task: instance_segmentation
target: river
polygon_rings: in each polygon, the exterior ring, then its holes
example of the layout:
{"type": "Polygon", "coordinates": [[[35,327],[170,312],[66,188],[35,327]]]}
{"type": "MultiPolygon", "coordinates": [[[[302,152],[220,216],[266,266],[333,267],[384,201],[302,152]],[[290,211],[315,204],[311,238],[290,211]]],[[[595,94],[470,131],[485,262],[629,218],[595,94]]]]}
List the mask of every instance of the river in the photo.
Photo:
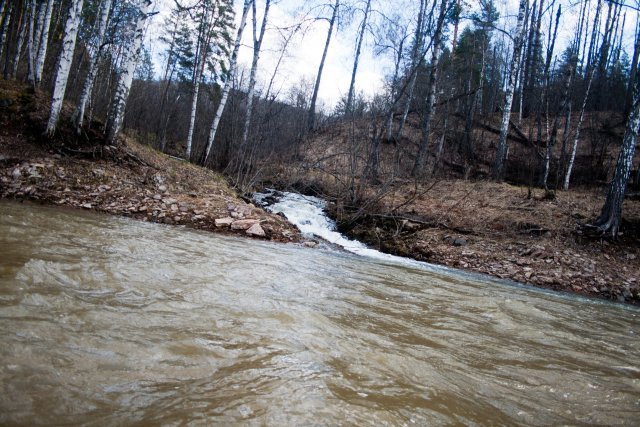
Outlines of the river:
{"type": "Polygon", "coordinates": [[[0,425],[71,424],[119,426],[132,424],[195,425],[525,425],[637,425],[640,414],[640,313],[636,308],[502,284],[413,264],[361,256],[329,249],[315,249],[223,236],[85,212],[1,202],[0,217],[0,425]]]}

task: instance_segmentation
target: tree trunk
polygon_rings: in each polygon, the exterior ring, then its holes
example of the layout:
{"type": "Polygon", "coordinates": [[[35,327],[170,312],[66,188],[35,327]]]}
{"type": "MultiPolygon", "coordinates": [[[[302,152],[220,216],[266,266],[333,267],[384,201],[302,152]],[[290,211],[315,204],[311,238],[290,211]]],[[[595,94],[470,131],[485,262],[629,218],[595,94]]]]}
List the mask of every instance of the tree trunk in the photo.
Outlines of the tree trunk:
{"type": "Polygon", "coordinates": [[[589,97],[590,90],[593,82],[594,73],[591,71],[589,73],[587,86],[583,100],[576,129],[576,132],[573,143],[572,150],[566,172],[563,187],[565,191],[569,189],[570,178],[572,173],[573,168],[577,151],[580,135],[581,128],[584,120],[584,115],[589,97]]]}
{"type": "Polygon", "coordinates": [[[139,0],[138,5],[138,15],[134,23],[132,23],[130,28],[131,38],[130,44],[126,50],[122,62],[122,70],[119,76],[106,125],[106,143],[109,145],[115,145],[117,137],[123,122],[125,109],[135,70],[141,56],[142,44],[144,36],[145,24],[152,5],[152,0],[139,0]]]}
{"type": "Polygon", "coordinates": [[[355,87],[355,82],[357,70],[359,62],[359,57],[361,52],[361,48],[365,33],[371,4],[371,0],[367,0],[366,8],[359,35],[354,61],[350,84],[345,111],[348,116],[352,113],[353,102],[355,87]]]}
{"type": "Polygon", "coordinates": [[[523,32],[525,16],[528,5],[528,0],[520,0],[517,24],[515,32],[513,52],[511,60],[507,87],[506,90],[500,134],[494,165],[493,175],[496,180],[501,180],[504,172],[505,159],[507,151],[507,140],[510,115],[513,101],[513,97],[515,86],[515,78],[518,71],[518,60],[522,47],[523,32]]]}
{"type": "MultiPolygon", "coordinates": [[[[51,18],[54,0],[48,0],[46,6],[46,11],[44,15],[43,29],[42,30],[37,53],[37,57],[35,65],[35,81],[36,85],[39,85],[41,80],[46,56],[51,18]]],[[[41,8],[45,8],[43,4],[41,8]]]]}
{"type": "Polygon", "coordinates": [[[0,59],[4,51],[5,45],[7,39],[7,35],[9,32],[11,27],[10,26],[13,9],[13,3],[10,3],[7,8],[3,2],[2,6],[2,10],[0,14],[0,59]]]}
{"type": "Polygon", "coordinates": [[[253,105],[253,101],[255,90],[256,80],[256,76],[261,48],[267,23],[270,4],[270,0],[266,0],[264,13],[259,35],[260,36],[256,36],[256,28],[257,22],[255,0],[253,6],[253,56],[248,90],[247,95],[247,108],[241,143],[241,147],[245,147],[247,143],[248,139],[252,115],[253,105]]]}
{"type": "Polygon", "coordinates": [[[215,138],[222,115],[225,108],[228,97],[231,87],[231,83],[235,72],[237,59],[243,33],[249,9],[249,7],[254,0],[244,0],[243,12],[240,24],[238,30],[233,51],[230,60],[229,68],[225,82],[221,99],[212,123],[205,151],[204,164],[208,162],[211,150],[214,144],[215,138]]]}
{"type": "Polygon", "coordinates": [[[15,79],[16,77],[23,45],[24,44],[24,40],[27,34],[27,30],[29,23],[29,0],[24,0],[23,7],[20,25],[18,31],[18,38],[15,45],[15,50],[8,77],[15,79]]]}
{"type": "MultiPolygon", "coordinates": [[[[560,106],[555,116],[551,131],[548,137],[545,153],[545,162],[542,186],[548,191],[548,180],[553,147],[555,146],[558,132],[559,122],[561,115],[568,106],[569,94],[573,72],[573,68],[569,66],[562,95],[560,101],[560,106]]],[[[549,103],[548,94],[550,82],[550,67],[555,45],[561,13],[561,5],[559,5],[556,16],[555,27],[552,36],[549,30],[549,40],[543,76],[544,82],[544,86],[541,97],[542,103],[546,104],[547,127],[548,125],[548,107],[549,103]]],[[[550,30],[551,28],[553,15],[550,22],[550,30]]]]}
{"type": "Polygon", "coordinates": [[[421,126],[422,130],[422,136],[412,172],[413,177],[421,176],[424,172],[425,163],[428,149],[430,142],[431,120],[435,112],[436,90],[440,52],[442,45],[442,35],[447,9],[447,0],[441,0],[439,14],[434,33],[434,39],[432,49],[431,67],[430,72],[427,93],[426,107],[421,126]]]}
{"type": "Polygon", "coordinates": [[[96,44],[94,47],[94,51],[85,80],[82,93],[78,104],[74,113],[74,124],[78,133],[80,133],[83,124],[87,104],[91,98],[94,84],[98,69],[98,65],[102,51],[102,46],[111,8],[112,0],[102,0],[101,5],[96,44]]]}
{"type": "Polygon", "coordinates": [[[395,135],[396,140],[401,136],[408,114],[413,96],[418,73],[418,68],[422,61],[423,55],[424,22],[426,7],[426,0],[421,0],[417,23],[411,60],[412,62],[412,72],[410,79],[406,101],[398,128],[395,135]]]}
{"type": "Polygon", "coordinates": [[[46,130],[47,135],[52,136],[55,132],[65,93],[69,74],[74,54],[77,35],[79,28],[80,21],[83,4],[83,0],[73,0],[65,26],[65,31],[56,75],[51,108],[46,130]]]}
{"type": "Polygon", "coordinates": [[[608,234],[613,238],[617,237],[621,222],[622,209],[627,183],[631,172],[637,137],[640,124],[640,79],[636,79],[635,85],[632,111],[627,122],[622,144],[613,178],[608,189],[607,197],[600,214],[592,226],[597,228],[603,234],[608,234]]]}
{"type": "Polygon", "coordinates": [[[586,68],[587,70],[591,69],[593,58],[593,51],[595,50],[595,46],[598,36],[598,30],[600,17],[600,13],[602,8],[602,4],[603,0],[597,0],[596,10],[593,22],[591,38],[590,39],[589,49],[586,53],[587,57],[587,63],[586,68]]]}
{"type": "Polygon", "coordinates": [[[27,78],[28,82],[35,88],[35,56],[36,48],[34,38],[35,29],[36,21],[36,0],[31,0],[30,6],[28,35],[27,46],[27,65],[28,69],[27,78]]]}
{"type": "Polygon", "coordinates": [[[340,0],[336,0],[333,9],[332,16],[329,23],[329,27],[323,53],[316,78],[309,111],[308,115],[307,128],[309,130],[315,129],[316,121],[316,112],[315,112],[318,93],[325,61],[332,35],[340,4],[340,0]]]}
{"type": "Polygon", "coordinates": [[[404,40],[401,40],[397,51],[397,55],[394,68],[394,72],[392,80],[391,91],[391,102],[387,118],[386,133],[386,139],[389,143],[393,138],[393,119],[395,107],[398,101],[397,96],[398,95],[397,90],[398,83],[400,70],[400,65],[402,60],[404,40]]]}
{"type": "MultiPolygon", "coordinates": [[[[636,38],[632,60],[630,72],[630,82],[636,81],[637,75],[638,64],[640,55],[640,31],[636,38]]],[[[624,109],[625,116],[628,116],[632,106],[633,96],[633,84],[629,83],[627,87],[627,94],[625,102],[625,111],[624,109]]]]}

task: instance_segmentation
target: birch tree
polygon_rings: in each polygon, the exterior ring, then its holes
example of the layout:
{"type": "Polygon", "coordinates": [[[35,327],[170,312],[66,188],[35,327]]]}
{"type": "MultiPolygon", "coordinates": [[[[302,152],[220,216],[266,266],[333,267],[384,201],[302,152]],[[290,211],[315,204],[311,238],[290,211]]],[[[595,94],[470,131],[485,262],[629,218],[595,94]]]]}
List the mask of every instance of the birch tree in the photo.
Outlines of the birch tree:
{"type": "Polygon", "coordinates": [[[345,110],[348,115],[351,114],[353,100],[355,88],[355,83],[356,75],[358,67],[362,44],[365,34],[367,26],[367,22],[369,15],[371,7],[371,0],[367,0],[363,19],[361,25],[359,34],[357,44],[351,78],[345,110]]]}
{"type": "Polygon", "coordinates": [[[0,8],[0,59],[4,51],[7,38],[7,34],[10,30],[10,25],[12,16],[13,8],[13,3],[9,3],[7,8],[6,2],[3,2],[0,8]]]}
{"type": "Polygon", "coordinates": [[[337,18],[340,6],[340,0],[336,0],[332,7],[332,15],[329,21],[329,26],[326,41],[316,77],[307,120],[307,129],[312,130],[316,127],[316,106],[319,89],[323,70],[328,50],[337,18]]]}
{"type": "Polygon", "coordinates": [[[522,47],[524,23],[527,9],[528,9],[528,0],[520,0],[517,21],[513,43],[513,50],[510,63],[508,79],[502,113],[503,114],[501,123],[499,140],[494,163],[493,173],[495,180],[501,180],[503,175],[507,149],[507,137],[515,87],[515,81],[518,70],[519,59],[522,47]]]}
{"type": "Polygon", "coordinates": [[[145,29],[145,24],[152,6],[152,0],[139,0],[137,4],[137,13],[135,19],[130,24],[128,32],[129,44],[125,50],[124,56],[122,60],[121,71],[117,82],[108,117],[105,130],[107,144],[112,145],[116,144],[116,139],[122,125],[126,105],[136,67],[141,57],[142,45],[145,29]]]}
{"type": "Polygon", "coordinates": [[[100,12],[96,37],[93,47],[93,52],[83,87],[82,93],[74,114],[73,120],[77,132],[80,133],[83,124],[86,107],[90,99],[98,69],[98,65],[103,49],[103,42],[109,18],[112,2],[112,0],[102,0],[100,6],[100,12]]]}
{"type": "Polygon", "coordinates": [[[609,186],[606,199],[599,216],[590,226],[593,227],[601,233],[610,235],[611,237],[616,238],[618,234],[621,222],[622,209],[628,180],[631,172],[633,159],[635,152],[637,138],[640,125],[640,80],[636,76],[632,108],[626,124],[625,131],[613,178],[609,186]]]}
{"type": "Polygon", "coordinates": [[[21,19],[18,28],[17,40],[15,44],[15,49],[11,63],[8,73],[5,77],[15,78],[17,73],[18,68],[24,42],[27,34],[27,30],[29,25],[29,0],[24,0],[22,9],[21,14],[21,19]]]}
{"type": "Polygon", "coordinates": [[[83,0],[73,0],[70,8],[68,17],[65,26],[65,32],[62,44],[62,48],[58,63],[52,99],[52,104],[46,130],[47,135],[52,136],[55,132],[63,102],[72,61],[78,32],[83,4],[83,0]]]}
{"type": "Polygon", "coordinates": [[[246,23],[249,8],[252,4],[253,0],[245,0],[244,2],[242,15],[239,27],[237,33],[233,51],[230,60],[229,68],[227,72],[220,102],[217,108],[210,130],[205,152],[204,163],[207,164],[215,139],[221,118],[224,111],[230,90],[233,77],[236,69],[238,53],[240,48],[243,33],[246,23]]]}
{"type": "MultiPolygon", "coordinates": [[[[41,34],[38,43],[38,47],[35,65],[35,70],[34,77],[36,86],[37,84],[38,86],[42,78],[42,74],[44,66],[48,44],[49,31],[50,27],[52,11],[53,10],[54,0],[47,0],[44,15],[41,34]]],[[[41,7],[44,9],[44,3],[41,7]]]]}
{"type": "Polygon", "coordinates": [[[35,45],[34,36],[35,33],[37,5],[36,0],[30,0],[29,8],[28,21],[29,21],[27,37],[27,65],[28,69],[27,78],[28,82],[35,87],[35,53],[37,49],[35,45]]]}
{"type": "Polygon", "coordinates": [[[202,82],[205,68],[213,54],[219,54],[223,52],[228,52],[227,46],[229,41],[225,28],[231,25],[233,18],[233,4],[225,1],[201,0],[197,16],[198,22],[197,29],[198,36],[196,42],[196,55],[194,63],[193,77],[192,81],[193,87],[190,121],[187,139],[186,158],[190,160],[192,150],[193,136],[195,128],[195,122],[201,82],[202,82]]]}
{"type": "Polygon", "coordinates": [[[433,37],[432,52],[429,77],[427,91],[426,105],[421,127],[422,132],[420,144],[413,168],[412,172],[412,176],[421,176],[424,172],[425,162],[428,148],[430,143],[431,123],[432,117],[435,113],[436,91],[436,87],[438,75],[438,68],[443,39],[443,34],[448,2],[447,0],[441,0],[439,13],[433,37]]]}

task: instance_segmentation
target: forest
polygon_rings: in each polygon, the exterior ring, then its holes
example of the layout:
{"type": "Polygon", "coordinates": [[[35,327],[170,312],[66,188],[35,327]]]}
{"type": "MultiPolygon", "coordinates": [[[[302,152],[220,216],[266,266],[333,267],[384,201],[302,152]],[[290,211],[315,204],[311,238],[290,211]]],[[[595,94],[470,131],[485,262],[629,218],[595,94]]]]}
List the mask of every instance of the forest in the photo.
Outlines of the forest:
{"type": "MultiPolygon", "coordinates": [[[[404,3],[401,11],[380,0],[347,0],[300,2],[292,13],[295,22],[280,23],[271,16],[280,1],[182,0],[2,0],[0,7],[0,68],[5,82],[18,81],[47,101],[41,137],[66,142],[78,153],[122,144],[124,135],[167,155],[221,172],[241,195],[268,186],[317,193],[334,202],[334,214],[353,234],[358,222],[376,217],[375,227],[387,220],[442,226],[441,222],[405,210],[442,182],[455,183],[452,188],[468,188],[469,183],[485,183],[489,198],[506,196],[505,188],[526,188],[524,199],[559,202],[577,189],[598,193],[599,214],[581,218],[576,233],[608,239],[636,233],[635,212],[625,222],[622,208],[637,199],[640,173],[635,155],[640,117],[638,62],[640,54],[639,4],[630,0],[521,0],[517,2],[448,0],[423,0],[404,3]],[[321,102],[324,90],[333,83],[323,78],[323,69],[341,31],[351,39],[350,87],[335,106],[321,102]],[[317,52],[316,74],[293,81],[279,68],[311,28],[324,32],[324,49],[317,52]],[[390,65],[379,92],[367,95],[359,88],[363,54],[367,53],[390,65]],[[267,34],[278,34],[279,48],[262,49],[267,34]],[[161,29],[161,36],[152,43],[145,37],[153,25],[161,29]],[[276,66],[267,72],[260,68],[266,54],[276,66]],[[241,51],[249,52],[250,63],[239,62],[241,51]]],[[[530,233],[545,232],[546,227],[520,221],[530,233]]]]}

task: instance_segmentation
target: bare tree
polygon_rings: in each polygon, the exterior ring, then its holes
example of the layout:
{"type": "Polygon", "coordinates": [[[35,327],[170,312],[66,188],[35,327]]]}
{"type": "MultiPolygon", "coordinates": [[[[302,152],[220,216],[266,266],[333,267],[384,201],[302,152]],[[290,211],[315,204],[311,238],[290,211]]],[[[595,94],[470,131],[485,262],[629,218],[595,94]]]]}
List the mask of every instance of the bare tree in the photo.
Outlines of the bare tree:
{"type": "Polygon", "coordinates": [[[350,84],[345,110],[347,114],[351,113],[352,106],[355,88],[355,83],[356,75],[358,67],[362,44],[367,26],[367,22],[369,15],[371,7],[371,0],[367,0],[363,18],[360,29],[355,55],[350,84]]]}
{"type": "Polygon", "coordinates": [[[46,133],[51,137],[55,132],[66,90],[68,78],[70,72],[81,16],[83,4],[83,0],[73,0],[65,26],[65,33],[64,37],[56,75],[51,108],[46,130],[46,133]]]}
{"type": "Polygon", "coordinates": [[[128,98],[135,70],[141,56],[142,46],[145,30],[145,24],[152,6],[152,0],[138,0],[137,7],[137,15],[134,20],[130,23],[127,36],[129,44],[126,48],[122,63],[121,70],[115,90],[105,129],[107,144],[114,145],[121,127],[124,116],[124,112],[128,98]]]}
{"type": "Polygon", "coordinates": [[[265,7],[262,22],[260,28],[259,37],[257,34],[257,21],[255,0],[253,3],[252,10],[253,17],[252,21],[253,25],[253,56],[250,74],[249,85],[247,93],[247,108],[241,144],[243,148],[247,143],[251,121],[253,106],[253,101],[255,90],[257,68],[262,44],[267,23],[270,6],[270,0],[265,0],[265,7]]]}
{"type": "MultiPolygon", "coordinates": [[[[410,108],[417,79],[419,66],[422,62],[426,51],[424,50],[424,41],[426,30],[426,0],[420,0],[420,4],[412,49],[411,60],[411,74],[409,78],[410,79],[407,90],[408,90],[402,116],[395,137],[397,140],[402,133],[410,108]]],[[[433,9],[430,11],[432,16],[436,4],[434,1],[433,9]]]]}
{"type": "Polygon", "coordinates": [[[426,105],[421,127],[422,133],[420,144],[413,168],[412,173],[413,176],[419,176],[423,174],[428,147],[430,142],[431,124],[432,117],[435,113],[436,91],[436,87],[438,75],[438,68],[442,43],[448,0],[441,0],[439,13],[433,37],[432,54],[427,92],[426,105]]]}
{"type": "Polygon", "coordinates": [[[5,68],[5,77],[15,78],[16,76],[19,63],[25,38],[26,38],[30,20],[29,17],[29,7],[30,3],[29,0],[24,0],[21,12],[20,22],[18,29],[17,39],[15,45],[15,49],[10,67],[5,68]]]}
{"type": "Polygon", "coordinates": [[[73,120],[78,134],[82,128],[87,104],[91,96],[98,69],[98,65],[103,49],[103,42],[109,18],[112,2],[112,0],[102,0],[100,6],[100,12],[97,33],[93,48],[93,52],[83,87],[82,93],[74,114],[73,120]]]}
{"type": "Polygon", "coordinates": [[[618,158],[613,178],[609,186],[606,199],[599,216],[591,226],[597,229],[600,233],[609,235],[614,238],[617,237],[621,222],[622,208],[628,180],[631,172],[633,159],[635,152],[637,137],[640,124],[640,79],[636,78],[632,108],[627,121],[621,149],[618,158]]]}
{"type": "Polygon", "coordinates": [[[323,53],[316,77],[314,88],[308,115],[307,126],[307,130],[313,130],[316,125],[316,104],[323,70],[329,46],[332,36],[335,23],[337,18],[340,5],[340,0],[336,0],[334,5],[332,7],[332,15],[329,21],[329,27],[323,53]]]}
{"type": "Polygon", "coordinates": [[[519,5],[519,9],[513,44],[513,51],[510,64],[508,80],[502,112],[503,115],[501,123],[500,134],[495,158],[493,175],[496,180],[502,179],[507,150],[507,138],[515,85],[515,80],[518,70],[519,59],[522,47],[524,23],[527,9],[528,9],[528,0],[520,0],[519,5]]]}
{"type": "Polygon", "coordinates": [[[213,146],[220,121],[226,105],[237,63],[237,59],[249,9],[254,0],[244,0],[243,11],[235,42],[234,49],[231,56],[229,67],[226,78],[221,99],[216,111],[210,130],[205,152],[204,163],[207,164],[213,146]]]}
{"type": "MultiPolygon", "coordinates": [[[[35,65],[35,75],[34,75],[36,86],[41,82],[48,43],[49,32],[54,1],[55,0],[47,0],[46,4],[46,9],[43,20],[41,35],[38,44],[38,48],[35,65]]],[[[45,5],[42,5],[41,8],[44,9],[45,5]]]]}

